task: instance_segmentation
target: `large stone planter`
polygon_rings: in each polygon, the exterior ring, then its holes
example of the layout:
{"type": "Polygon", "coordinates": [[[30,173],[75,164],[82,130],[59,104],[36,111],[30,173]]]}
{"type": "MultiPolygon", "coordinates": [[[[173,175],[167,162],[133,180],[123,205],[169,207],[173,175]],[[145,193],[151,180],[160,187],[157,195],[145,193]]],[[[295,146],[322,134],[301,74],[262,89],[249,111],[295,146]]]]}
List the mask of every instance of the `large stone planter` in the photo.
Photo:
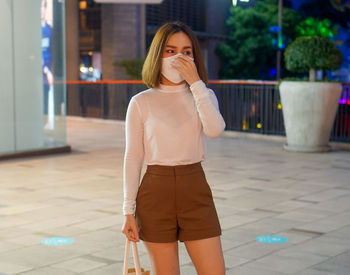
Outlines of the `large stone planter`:
{"type": "Polygon", "coordinates": [[[338,106],[338,102],[342,92],[342,86],[340,83],[324,82],[309,82],[287,81],[282,81],[279,89],[280,92],[287,142],[284,147],[287,151],[302,152],[323,152],[331,150],[328,143],[338,106]]]}

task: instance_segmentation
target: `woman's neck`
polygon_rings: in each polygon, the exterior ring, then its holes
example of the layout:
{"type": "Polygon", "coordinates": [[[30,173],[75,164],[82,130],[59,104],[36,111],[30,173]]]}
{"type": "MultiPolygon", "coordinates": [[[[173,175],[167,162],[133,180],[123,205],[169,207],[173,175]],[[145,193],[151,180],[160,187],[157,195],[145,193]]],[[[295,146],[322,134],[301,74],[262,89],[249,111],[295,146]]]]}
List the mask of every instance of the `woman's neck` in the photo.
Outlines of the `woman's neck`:
{"type": "Polygon", "coordinates": [[[165,78],[166,77],[161,76],[161,78],[160,82],[162,85],[171,86],[178,86],[184,84],[186,81],[185,80],[179,83],[174,83],[165,78]]]}

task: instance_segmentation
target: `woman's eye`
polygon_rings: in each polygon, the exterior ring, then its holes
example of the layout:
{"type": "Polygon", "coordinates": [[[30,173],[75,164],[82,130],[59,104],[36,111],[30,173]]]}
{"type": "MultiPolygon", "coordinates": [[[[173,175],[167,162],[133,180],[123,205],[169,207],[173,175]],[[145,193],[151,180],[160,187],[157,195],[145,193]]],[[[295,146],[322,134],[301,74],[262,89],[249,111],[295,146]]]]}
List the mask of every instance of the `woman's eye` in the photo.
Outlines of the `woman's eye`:
{"type": "Polygon", "coordinates": [[[174,51],[172,50],[168,50],[165,52],[170,53],[174,53],[174,51]]]}
{"type": "Polygon", "coordinates": [[[186,51],[185,54],[187,55],[191,55],[191,52],[190,51],[186,51]]]}

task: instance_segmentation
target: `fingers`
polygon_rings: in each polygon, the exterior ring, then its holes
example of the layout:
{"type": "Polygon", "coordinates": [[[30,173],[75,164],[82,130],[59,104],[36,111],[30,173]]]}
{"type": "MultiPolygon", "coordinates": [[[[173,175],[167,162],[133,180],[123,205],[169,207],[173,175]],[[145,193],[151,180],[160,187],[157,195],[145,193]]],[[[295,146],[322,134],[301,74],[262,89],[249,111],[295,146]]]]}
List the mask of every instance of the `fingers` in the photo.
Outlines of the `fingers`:
{"type": "Polygon", "coordinates": [[[126,236],[130,241],[137,242],[139,241],[138,233],[136,231],[129,229],[126,235],[126,236]]]}
{"type": "Polygon", "coordinates": [[[183,74],[187,72],[189,70],[191,70],[191,67],[187,66],[190,65],[186,63],[182,60],[177,60],[173,62],[172,65],[174,68],[183,74]]]}
{"type": "Polygon", "coordinates": [[[135,242],[139,242],[139,238],[137,233],[135,234],[134,235],[134,231],[130,229],[131,230],[129,230],[125,232],[123,232],[128,240],[135,242]]]}
{"type": "Polygon", "coordinates": [[[184,55],[180,55],[180,57],[179,55],[177,59],[180,59],[186,62],[193,63],[195,63],[193,61],[186,56],[184,55]]]}
{"type": "Polygon", "coordinates": [[[137,226],[127,225],[122,231],[129,240],[135,242],[139,242],[139,236],[138,231],[136,227],[137,226]]]}
{"type": "Polygon", "coordinates": [[[195,66],[194,62],[187,58],[188,57],[183,56],[179,56],[173,63],[176,67],[181,67],[181,65],[187,68],[194,68],[195,66]]]}
{"type": "Polygon", "coordinates": [[[194,62],[186,57],[184,56],[179,56],[172,64],[172,65],[176,70],[180,72],[189,85],[190,85],[200,79],[198,73],[197,68],[194,62]]]}

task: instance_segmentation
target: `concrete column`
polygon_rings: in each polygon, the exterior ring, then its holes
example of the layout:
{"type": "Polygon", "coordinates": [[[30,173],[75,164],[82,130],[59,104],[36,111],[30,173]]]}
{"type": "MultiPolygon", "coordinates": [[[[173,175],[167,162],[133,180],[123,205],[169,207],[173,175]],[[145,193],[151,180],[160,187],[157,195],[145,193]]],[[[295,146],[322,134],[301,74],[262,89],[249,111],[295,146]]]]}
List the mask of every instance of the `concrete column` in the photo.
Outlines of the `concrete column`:
{"type": "Polygon", "coordinates": [[[65,2],[66,34],[66,80],[79,80],[79,60],[80,56],[79,51],[79,15],[78,0],[70,0],[65,2]]]}
{"type": "MultiPolygon", "coordinates": [[[[79,44],[79,13],[78,0],[70,0],[65,2],[66,36],[66,81],[79,80],[80,69],[79,65],[80,61],[79,44]]],[[[80,115],[80,110],[75,107],[79,105],[79,85],[67,84],[67,115],[80,115]]]]}
{"type": "Polygon", "coordinates": [[[104,80],[117,79],[129,79],[129,75],[126,75],[123,68],[113,66],[113,62],[118,61],[126,60],[138,57],[144,57],[145,53],[145,18],[144,14],[146,9],[139,4],[102,4],[102,47],[102,76],[104,80]]]}

